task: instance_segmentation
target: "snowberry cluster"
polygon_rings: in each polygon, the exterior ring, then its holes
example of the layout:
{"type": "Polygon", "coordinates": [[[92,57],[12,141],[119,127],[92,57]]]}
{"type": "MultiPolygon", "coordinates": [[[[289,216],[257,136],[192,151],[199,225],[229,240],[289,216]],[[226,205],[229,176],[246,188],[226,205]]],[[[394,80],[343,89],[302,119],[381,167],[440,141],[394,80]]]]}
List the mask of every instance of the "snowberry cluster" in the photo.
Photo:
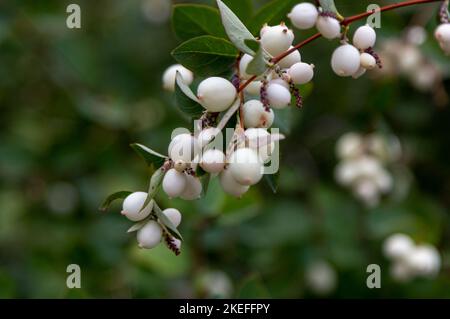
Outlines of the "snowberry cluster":
{"type": "Polygon", "coordinates": [[[396,280],[404,282],[414,279],[416,277],[427,277],[431,278],[437,275],[441,267],[441,258],[439,253],[434,246],[427,244],[416,245],[412,239],[407,235],[398,233],[400,234],[393,234],[384,241],[383,248],[383,252],[386,258],[390,259],[392,263],[391,268],[391,276],[396,280]]]}
{"type": "Polygon", "coordinates": [[[399,159],[401,152],[398,140],[394,137],[387,138],[377,134],[373,134],[366,136],[362,136],[356,133],[346,133],[338,141],[336,147],[337,156],[341,161],[336,168],[335,172],[336,180],[342,185],[351,188],[354,195],[368,206],[374,206],[378,204],[382,194],[387,194],[393,187],[393,178],[384,165],[399,159]]]}
{"type": "MultiPolygon", "coordinates": [[[[147,192],[134,192],[127,196],[123,202],[122,215],[134,222],[139,222],[138,226],[131,230],[137,230],[137,236],[138,246],[141,248],[150,249],[155,247],[164,239],[167,246],[177,254],[179,253],[181,245],[181,241],[171,236],[166,229],[155,216],[152,215],[152,205],[144,206],[147,196],[147,192]]],[[[168,208],[162,211],[162,212],[170,221],[175,228],[181,223],[181,214],[176,208],[168,208]]]]}

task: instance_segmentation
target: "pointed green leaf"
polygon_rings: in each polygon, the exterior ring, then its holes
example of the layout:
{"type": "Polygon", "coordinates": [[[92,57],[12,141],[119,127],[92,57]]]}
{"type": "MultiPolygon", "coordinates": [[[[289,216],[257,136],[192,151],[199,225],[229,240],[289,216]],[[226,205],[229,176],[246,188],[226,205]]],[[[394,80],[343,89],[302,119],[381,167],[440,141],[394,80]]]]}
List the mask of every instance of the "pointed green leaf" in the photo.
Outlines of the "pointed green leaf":
{"type": "Polygon", "coordinates": [[[152,205],[150,210],[152,210],[155,203],[154,203],[153,199],[155,196],[162,182],[163,178],[165,174],[165,170],[161,166],[159,169],[154,172],[150,180],[149,186],[147,194],[147,197],[142,207],[141,211],[145,210],[150,203],[152,205]]]}
{"type": "Polygon", "coordinates": [[[275,0],[268,3],[259,9],[255,14],[251,20],[250,26],[250,30],[253,34],[258,35],[260,30],[265,23],[269,25],[274,25],[286,20],[287,19],[287,15],[291,10],[293,6],[299,2],[298,0],[275,0]]]}
{"type": "Polygon", "coordinates": [[[178,4],[173,6],[172,21],[173,28],[178,38],[184,41],[188,40],[192,38],[204,35],[210,35],[218,37],[225,38],[226,34],[221,22],[221,18],[218,10],[210,6],[194,4],[178,4]]]}
{"type": "Polygon", "coordinates": [[[133,192],[129,191],[121,191],[112,194],[108,196],[102,204],[99,210],[103,212],[106,212],[112,202],[118,199],[124,199],[133,192]]]}
{"type": "Polygon", "coordinates": [[[204,112],[204,108],[200,105],[198,99],[189,87],[183,80],[181,75],[177,70],[176,77],[175,94],[176,98],[176,102],[179,109],[184,113],[191,117],[198,117],[204,112]]]}
{"type": "Polygon", "coordinates": [[[152,217],[148,217],[143,220],[136,223],[131,227],[127,230],[127,233],[129,233],[137,231],[141,229],[151,218],[152,217]]]}
{"type": "Polygon", "coordinates": [[[157,167],[161,166],[167,158],[167,157],[154,151],[147,147],[141,144],[137,143],[134,143],[130,145],[133,149],[137,153],[144,159],[149,166],[154,165],[157,167]]]}
{"type": "Polygon", "coordinates": [[[230,9],[233,12],[238,16],[241,21],[247,21],[251,18],[253,9],[253,5],[252,0],[222,0],[230,9]]]}
{"type": "Polygon", "coordinates": [[[217,0],[217,5],[218,5],[222,20],[222,23],[229,38],[234,45],[241,51],[248,54],[254,55],[254,51],[245,44],[245,40],[256,40],[249,30],[247,28],[231,10],[231,9],[220,0],[217,0]]]}
{"type": "Polygon", "coordinates": [[[172,56],[181,64],[200,76],[208,76],[217,75],[229,70],[237,57],[238,52],[232,43],[224,39],[211,36],[201,36],[189,40],[183,43],[172,51],[172,56]]]}
{"type": "MultiPolygon", "coordinates": [[[[256,53],[253,58],[248,65],[246,71],[247,74],[255,75],[259,75],[263,74],[266,70],[267,68],[267,64],[266,55],[263,49],[258,41],[253,41],[251,42],[256,43],[256,47],[257,47],[256,53]]],[[[247,40],[247,43],[251,41],[247,40]]]]}
{"type": "Polygon", "coordinates": [[[181,235],[177,229],[162,211],[159,206],[155,203],[153,208],[156,216],[161,224],[162,224],[171,235],[180,240],[183,241],[183,239],[181,235]]]}

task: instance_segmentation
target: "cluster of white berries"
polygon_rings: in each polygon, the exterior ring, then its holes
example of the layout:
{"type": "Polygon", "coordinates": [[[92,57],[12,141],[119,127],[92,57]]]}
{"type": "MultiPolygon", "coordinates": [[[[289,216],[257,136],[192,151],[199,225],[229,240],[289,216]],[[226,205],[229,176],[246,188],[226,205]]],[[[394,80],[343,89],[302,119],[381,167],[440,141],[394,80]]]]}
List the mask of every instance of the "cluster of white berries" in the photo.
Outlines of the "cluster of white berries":
{"type": "Polygon", "coordinates": [[[435,37],[443,51],[448,55],[450,55],[450,23],[446,22],[448,23],[443,23],[438,26],[434,33],[435,37]]]}
{"type": "Polygon", "coordinates": [[[335,173],[336,180],[342,185],[351,188],[355,196],[370,207],[376,206],[379,202],[381,195],[390,192],[393,187],[393,179],[391,175],[384,165],[394,161],[398,160],[401,155],[401,148],[398,141],[395,137],[387,137],[376,134],[364,136],[352,132],[343,135],[338,141],[336,147],[337,156],[341,161],[336,168],[335,173]]]}
{"type": "Polygon", "coordinates": [[[412,239],[408,235],[402,234],[393,234],[384,241],[383,248],[383,252],[386,258],[390,259],[392,263],[390,272],[392,277],[396,280],[402,282],[410,281],[416,277],[422,277],[433,278],[439,273],[441,266],[441,258],[439,253],[434,246],[427,244],[416,245],[412,239]]]}
{"type": "MultiPolygon", "coordinates": [[[[173,237],[165,231],[157,219],[152,217],[152,208],[149,206],[143,207],[147,198],[147,192],[134,192],[126,197],[124,201],[123,200],[122,214],[130,220],[134,222],[144,222],[141,228],[138,229],[137,234],[137,240],[140,248],[150,249],[155,247],[162,241],[163,237],[166,239],[166,243],[172,246],[171,249],[179,252],[181,245],[181,241],[173,237]]],[[[170,220],[174,227],[178,227],[181,222],[182,215],[176,208],[167,208],[161,212],[170,220]]]]}

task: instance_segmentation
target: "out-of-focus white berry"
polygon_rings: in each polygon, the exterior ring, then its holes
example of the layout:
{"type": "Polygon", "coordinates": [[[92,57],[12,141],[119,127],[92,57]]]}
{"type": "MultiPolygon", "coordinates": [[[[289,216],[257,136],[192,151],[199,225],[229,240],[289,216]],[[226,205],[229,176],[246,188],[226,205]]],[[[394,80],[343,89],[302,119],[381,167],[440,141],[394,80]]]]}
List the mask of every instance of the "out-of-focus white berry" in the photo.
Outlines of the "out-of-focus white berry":
{"type": "Polygon", "coordinates": [[[291,66],[288,72],[292,80],[295,84],[305,84],[311,81],[314,75],[314,65],[307,64],[307,63],[300,62],[291,66]]]}
{"type": "Polygon", "coordinates": [[[251,75],[246,73],[246,68],[247,70],[248,65],[253,59],[253,57],[252,56],[248,54],[244,54],[240,59],[239,68],[240,77],[243,79],[247,80],[251,78],[253,76],[251,75]]]}
{"type": "Polygon", "coordinates": [[[319,16],[317,19],[316,23],[316,27],[323,37],[329,39],[334,39],[339,37],[341,33],[341,26],[338,20],[334,18],[325,16],[319,16]]]}
{"type": "Polygon", "coordinates": [[[223,152],[219,150],[215,149],[209,149],[211,150],[206,150],[203,154],[200,164],[203,170],[204,170],[209,173],[217,173],[221,172],[224,168],[225,164],[225,156],[223,152]]]}
{"type": "Polygon", "coordinates": [[[368,70],[374,69],[377,66],[376,61],[376,60],[371,54],[363,52],[360,56],[360,62],[362,67],[368,70]]]}
{"type": "Polygon", "coordinates": [[[420,90],[426,92],[431,90],[440,79],[441,75],[438,68],[432,64],[422,64],[413,71],[411,75],[411,79],[415,87],[420,90]]]}
{"type": "Polygon", "coordinates": [[[413,46],[404,46],[400,48],[399,47],[399,52],[397,52],[399,59],[397,59],[398,65],[400,70],[405,73],[409,73],[415,70],[420,63],[422,62],[422,55],[420,51],[417,47],[413,46]]]}
{"type": "Polygon", "coordinates": [[[313,291],[317,294],[321,295],[325,295],[330,293],[336,288],[337,282],[337,276],[335,271],[330,264],[324,261],[316,261],[308,266],[306,270],[305,277],[306,282],[309,287],[313,291]]]}
{"type": "Polygon", "coordinates": [[[178,197],[183,193],[186,186],[186,175],[183,173],[181,173],[174,169],[170,169],[165,175],[163,180],[162,185],[164,191],[170,198],[174,198],[178,197]]]}
{"type": "Polygon", "coordinates": [[[427,33],[423,26],[418,25],[414,25],[416,26],[409,27],[406,33],[406,38],[408,42],[414,45],[419,46],[423,44],[426,41],[427,37],[427,33]]]}
{"type": "Polygon", "coordinates": [[[404,283],[410,280],[415,276],[414,272],[408,264],[407,262],[400,260],[391,264],[390,269],[390,274],[394,280],[404,283]]]}
{"type": "Polygon", "coordinates": [[[417,275],[426,276],[435,276],[439,272],[441,265],[441,259],[439,253],[436,248],[430,245],[419,245],[407,256],[407,261],[409,265],[414,271],[417,275]]]}
{"type": "Polygon", "coordinates": [[[126,197],[123,203],[122,211],[122,215],[126,216],[130,220],[136,222],[142,220],[148,216],[151,212],[148,206],[141,212],[142,208],[147,198],[147,192],[134,192],[126,197]]]}
{"type": "Polygon", "coordinates": [[[362,154],[363,152],[364,143],[362,137],[356,133],[351,132],[345,134],[340,137],[336,145],[336,153],[338,157],[343,159],[348,158],[356,157],[362,154]]]}
{"type": "Polygon", "coordinates": [[[233,290],[233,286],[231,281],[225,273],[221,271],[209,271],[202,275],[199,281],[203,291],[205,291],[208,298],[229,298],[232,294],[233,290]]]}
{"type": "MultiPolygon", "coordinates": [[[[289,68],[296,63],[302,62],[301,61],[301,55],[299,51],[300,50],[296,50],[294,51],[279,61],[279,65],[282,69],[286,69],[289,68]]],[[[288,49],[292,49],[293,48],[292,46],[288,49]]]]}
{"type": "Polygon", "coordinates": [[[268,27],[261,35],[261,44],[264,49],[270,54],[274,56],[278,55],[288,50],[292,44],[294,37],[294,33],[286,25],[282,24],[276,26],[268,27]]]}
{"type": "Polygon", "coordinates": [[[160,226],[157,222],[152,220],[145,224],[137,233],[137,240],[140,248],[150,249],[155,247],[156,246],[161,242],[162,236],[162,230],[160,226]]]}
{"type": "Polygon", "coordinates": [[[185,84],[190,85],[193,81],[193,73],[189,70],[183,66],[179,64],[175,64],[166,69],[164,73],[162,78],[163,86],[164,89],[170,91],[175,91],[176,72],[178,71],[182,77],[185,84]]]}
{"type": "Polygon", "coordinates": [[[239,198],[245,193],[249,190],[249,186],[243,185],[237,182],[232,175],[230,169],[225,169],[220,175],[220,183],[222,188],[226,193],[239,198]]]}
{"type": "Polygon", "coordinates": [[[173,226],[177,227],[180,225],[182,217],[180,211],[174,208],[168,208],[162,211],[165,216],[170,220],[173,225],[173,226]]]}
{"type": "Polygon", "coordinates": [[[269,101],[270,106],[277,109],[281,109],[286,107],[290,104],[291,100],[291,95],[289,90],[282,86],[278,84],[272,84],[267,87],[267,97],[269,101]]]}
{"type": "Polygon", "coordinates": [[[270,127],[273,123],[274,119],[274,114],[273,110],[266,111],[262,103],[258,100],[249,100],[244,104],[243,109],[244,120],[244,124],[246,128],[266,128],[270,127]]]}
{"type": "Polygon", "coordinates": [[[365,25],[360,27],[355,31],[353,38],[353,45],[359,49],[361,50],[365,50],[369,48],[374,46],[376,41],[376,34],[375,30],[369,25],[365,25]]]}
{"type": "Polygon", "coordinates": [[[260,81],[253,81],[245,87],[245,92],[251,95],[258,96],[260,93],[261,88],[262,84],[262,82],[260,81]]]}
{"type": "Polygon", "coordinates": [[[318,17],[318,10],[313,4],[305,2],[298,4],[293,7],[291,12],[287,15],[293,25],[297,28],[302,30],[312,28],[315,24],[318,17]]]}
{"type": "Polygon", "coordinates": [[[199,134],[197,138],[197,141],[200,148],[204,148],[207,145],[211,143],[220,132],[220,130],[218,128],[214,127],[208,127],[210,128],[203,129],[199,134]]]}
{"type": "Polygon", "coordinates": [[[360,66],[360,54],[358,50],[353,46],[349,44],[345,44],[340,46],[333,52],[331,61],[331,65],[333,70],[337,75],[342,76],[351,76],[357,72],[360,66]]]}
{"type": "Polygon", "coordinates": [[[242,148],[235,151],[230,158],[229,170],[234,179],[240,184],[249,186],[257,183],[261,180],[262,176],[262,165],[261,160],[255,150],[248,148],[242,148]]]}
{"type": "Polygon", "coordinates": [[[376,206],[378,204],[379,200],[379,194],[378,189],[376,184],[372,179],[368,178],[364,178],[357,181],[356,185],[354,185],[354,190],[355,196],[356,196],[364,202],[367,206],[372,207],[376,206]]]}
{"type": "Polygon", "coordinates": [[[169,145],[168,150],[169,157],[175,162],[178,161],[182,161],[186,163],[191,163],[192,161],[199,152],[199,148],[198,143],[196,138],[190,134],[186,133],[178,135],[174,137],[169,145]]]}
{"type": "Polygon", "coordinates": [[[386,193],[392,190],[393,186],[393,181],[392,177],[385,169],[381,169],[374,177],[374,181],[381,192],[386,193]]]}
{"type": "Polygon", "coordinates": [[[354,180],[358,177],[359,172],[357,168],[356,161],[354,160],[345,160],[341,162],[340,162],[336,168],[335,171],[335,177],[338,182],[339,183],[343,185],[348,186],[352,184],[354,180]]]}
{"type": "Polygon", "coordinates": [[[262,128],[250,128],[245,131],[245,135],[248,141],[248,147],[256,151],[262,162],[266,162],[269,158],[275,148],[275,143],[270,140],[271,136],[267,130],[262,128]]]}
{"type": "Polygon", "coordinates": [[[434,34],[437,41],[443,43],[450,43],[450,23],[442,23],[444,24],[440,24],[436,29],[434,34]]]}
{"type": "Polygon", "coordinates": [[[229,108],[234,101],[238,92],[232,83],[226,79],[219,77],[209,77],[201,82],[198,87],[197,92],[197,96],[203,106],[210,112],[220,112],[224,111],[229,108]]]}
{"type": "Polygon", "coordinates": [[[201,197],[202,189],[202,185],[199,179],[199,178],[189,175],[185,175],[186,183],[184,190],[180,196],[182,199],[187,200],[195,200],[200,198],[201,197]]]}
{"type": "Polygon", "coordinates": [[[399,234],[394,234],[390,236],[384,241],[383,246],[383,252],[386,257],[397,261],[399,260],[403,260],[412,253],[415,248],[415,245],[412,239],[408,235],[397,233],[399,234]]]}

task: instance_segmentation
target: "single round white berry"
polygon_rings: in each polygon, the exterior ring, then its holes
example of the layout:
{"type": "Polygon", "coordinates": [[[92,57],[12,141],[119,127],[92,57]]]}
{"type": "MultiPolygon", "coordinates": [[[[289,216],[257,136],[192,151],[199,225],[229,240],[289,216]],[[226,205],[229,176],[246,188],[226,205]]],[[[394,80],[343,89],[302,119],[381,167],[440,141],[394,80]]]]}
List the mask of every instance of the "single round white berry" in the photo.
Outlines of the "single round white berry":
{"type": "Polygon", "coordinates": [[[360,59],[361,67],[368,70],[374,69],[377,65],[376,60],[371,54],[367,53],[363,53],[360,55],[360,59]]]}
{"type": "Polygon", "coordinates": [[[450,43],[450,23],[443,23],[445,24],[440,24],[436,29],[434,35],[438,42],[446,44],[450,43]]]}
{"type": "Polygon", "coordinates": [[[183,200],[189,200],[187,201],[195,200],[199,199],[201,197],[202,189],[202,185],[199,179],[199,178],[189,175],[185,175],[186,183],[184,190],[180,196],[183,200]]]}
{"type": "MultiPolygon", "coordinates": [[[[300,50],[296,50],[294,51],[279,61],[278,65],[283,69],[285,69],[289,68],[296,63],[301,62],[301,55],[299,51],[300,50]]],[[[289,49],[289,50],[293,48],[292,45],[289,49]]]]}
{"type": "Polygon", "coordinates": [[[180,161],[187,163],[191,163],[192,161],[199,152],[199,148],[197,140],[195,137],[188,133],[184,133],[178,135],[174,137],[169,145],[168,150],[169,157],[175,162],[180,161]]]}
{"type": "Polygon", "coordinates": [[[379,202],[379,197],[380,197],[376,183],[370,178],[357,179],[357,183],[353,187],[354,192],[355,196],[365,203],[367,206],[372,207],[376,206],[379,202]]]}
{"type": "Polygon", "coordinates": [[[352,183],[357,179],[359,172],[356,165],[355,164],[355,160],[351,159],[349,160],[345,160],[339,163],[335,170],[335,177],[338,183],[345,186],[351,186],[352,183]]]}
{"type": "Polygon", "coordinates": [[[218,128],[214,127],[208,127],[210,128],[203,129],[199,134],[197,138],[197,141],[200,148],[204,148],[204,147],[212,142],[219,133],[220,135],[220,131],[218,128]]]}
{"type": "Polygon", "coordinates": [[[369,48],[374,46],[376,41],[376,33],[374,29],[370,26],[369,25],[365,25],[360,27],[355,31],[353,38],[353,45],[357,48],[361,50],[365,50],[369,48]]]}
{"type": "Polygon", "coordinates": [[[121,213],[130,220],[136,222],[142,220],[148,216],[152,211],[147,207],[141,212],[144,204],[147,198],[147,192],[134,192],[126,197],[123,203],[122,211],[121,213]]]}
{"type": "Polygon", "coordinates": [[[270,54],[274,56],[278,55],[288,50],[292,44],[294,37],[294,33],[286,25],[283,24],[275,26],[269,27],[262,33],[261,38],[261,44],[264,49],[270,54]]]}
{"type": "Polygon", "coordinates": [[[281,78],[276,78],[269,81],[268,86],[270,86],[272,84],[277,84],[282,86],[289,90],[290,87],[288,82],[281,78]]]}
{"type": "Polygon", "coordinates": [[[295,84],[305,84],[311,81],[314,75],[314,65],[307,64],[307,63],[300,62],[291,66],[288,72],[291,79],[295,84]]]}
{"type": "Polygon", "coordinates": [[[181,213],[177,209],[173,208],[168,208],[162,211],[165,216],[170,220],[174,227],[178,227],[180,225],[182,217],[181,213]]]}
{"type": "Polygon", "coordinates": [[[256,151],[262,162],[266,162],[269,158],[275,148],[275,143],[271,140],[271,136],[267,130],[263,128],[250,128],[245,131],[245,135],[247,140],[247,146],[252,149],[256,151]]]}
{"type": "Polygon", "coordinates": [[[415,247],[413,240],[408,236],[404,234],[394,234],[389,237],[384,241],[383,246],[383,252],[386,257],[395,260],[400,260],[404,259],[411,254],[415,247]]]}
{"type": "Polygon", "coordinates": [[[164,191],[170,198],[174,198],[178,197],[183,193],[186,186],[186,175],[183,173],[181,173],[174,169],[169,169],[165,175],[163,180],[162,185],[164,191]]]}
{"type": "Polygon", "coordinates": [[[339,37],[341,33],[341,26],[338,20],[334,18],[326,16],[319,16],[316,22],[316,27],[323,37],[329,39],[334,39],[339,37]]]}
{"type": "Polygon", "coordinates": [[[230,169],[225,169],[220,175],[220,183],[222,188],[226,193],[239,198],[245,193],[249,190],[249,186],[243,185],[237,182],[232,175],[230,169]]]}
{"type": "Polygon", "coordinates": [[[162,236],[162,230],[159,224],[155,221],[151,220],[142,227],[137,233],[137,240],[140,248],[150,249],[155,247],[161,242],[162,236]]]}
{"type": "Polygon", "coordinates": [[[233,84],[229,81],[223,78],[219,77],[211,77],[202,81],[199,85],[197,91],[197,96],[203,106],[210,112],[220,112],[224,111],[229,108],[234,101],[237,95],[237,91],[233,84]]]}
{"type": "Polygon", "coordinates": [[[441,266],[441,258],[436,248],[430,245],[417,245],[413,251],[407,256],[407,262],[417,275],[426,276],[432,276],[436,275],[439,271],[441,266]]]}
{"type": "Polygon", "coordinates": [[[272,84],[267,87],[267,96],[270,106],[277,109],[281,109],[286,107],[290,104],[291,100],[291,95],[289,89],[286,88],[281,85],[277,84],[272,84]]]}
{"type": "Polygon", "coordinates": [[[350,76],[356,73],[360,66],[360,54],[358,50],[353,46],[349,44],[344,44],[335,49],[332,55],[331,64],[333,70],[337,75],[342,76],[350,76]]]}
{"type": "Polygon", "coordinates": [[[336,145],[336,154],[338,157],[343,159],[348,158],[353,158],[358,156],[363,153],[364,142],[362,137],[356,133],[350,132],[341,136],[338,141],[336,145]]]}
{"type": "Polygon", "coordinates": [[[243,108],[244,124],[246,128],[261,127],[265,128],[269,127],[273,124],[274,116],[273,110],[270,109],[267,111],[259,100],[249,100],[244,104],[243,108]]]}
{"type": "Polygon", "coordinates": [[[294,6],[291,11],[288,15],[288,17],[291,21],[291,22],[296,28],[304,30],[307,29],[312,28],[315,24],[318,17],[318,12],[317,8],[313,4],[304,2],[306,3],[301,3],[294,6]]]}
{"type": "Polygon", "coordinates": [[[257,96],[260,95],[260,91],[262,86],[262,82],[260,81],[253,81],[245,87],[245,92],[251,95],[257,96]]]}
{"type": "Polygon", "coordinates": [[[247,68],[249,63],[253,60],[253,58],[252,56],[248,54],[244,54],[241,58],[240,60],[239,67],[240,78],[246,80],[250,79],[253,76],[251,75],[246,73],[247,68]]]}
{"type": "Polygon", "coordinates": [[[200,164],[203,170],[209,173],[219,173],[224,169],[225,163],[225,156],[223,152],[219,150],[215,149],[209,149],[211,150],[206,150],[203,154],[200,164]]]}
{"type": "Polygon", "coordinates": [[[193,81],[193,73],[180,64],[175,64],[166,69],[164,73],[162,78],[163,86],[164,89],[170,91],[174,91],[175,89],[176,73],[178,71],[182,77],[185,84],[190,85],[193,81]]]}
{"type": "Polygon", "coordinates": [[[305,271],[305,281],[308,287],[317,294],[321,295],[325,295],[330,293],[336,288],[338,279],[337,273],[334,269],[327,261],[317,260],[308,265],[305,271]]]}
{"type": "Polygon", "coordinates": [[[262,165],[261,160],[255,150],[248,148],[242,148],[235,151],[232,155],[230,159],[229,169],[234,179],[240,184],[249,186],[258,183],[262,177],[262,165]]]}

